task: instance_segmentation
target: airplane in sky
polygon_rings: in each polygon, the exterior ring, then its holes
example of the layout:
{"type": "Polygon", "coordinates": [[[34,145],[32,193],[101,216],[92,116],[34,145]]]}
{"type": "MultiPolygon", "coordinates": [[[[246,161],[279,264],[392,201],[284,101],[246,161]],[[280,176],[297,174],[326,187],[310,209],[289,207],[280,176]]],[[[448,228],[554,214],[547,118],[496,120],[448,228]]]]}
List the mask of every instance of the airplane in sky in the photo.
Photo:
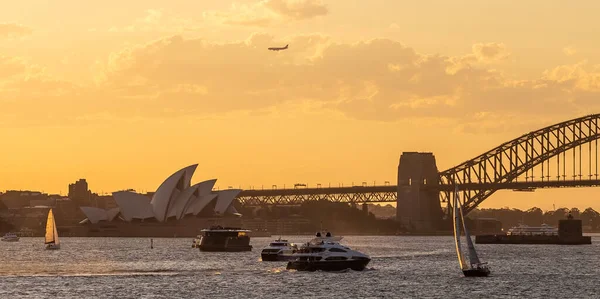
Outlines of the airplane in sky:
{"type": "Polygon", "coordinates": [[[289,45],[284,46],[286,47],[269,47],[268,50],[274,51],[278,51],[288,49],[288,47],[289,45]]]}

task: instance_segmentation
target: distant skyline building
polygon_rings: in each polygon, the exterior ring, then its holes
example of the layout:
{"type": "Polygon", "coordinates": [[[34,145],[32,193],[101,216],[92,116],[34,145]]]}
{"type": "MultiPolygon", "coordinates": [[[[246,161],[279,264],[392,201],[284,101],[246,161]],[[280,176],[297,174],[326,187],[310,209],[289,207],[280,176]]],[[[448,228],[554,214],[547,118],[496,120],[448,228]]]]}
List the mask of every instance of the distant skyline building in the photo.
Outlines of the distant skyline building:
{"type": "Polygon", "coordinates": [[[68,198],[69,198],[80,205],[90,205],[92,202],[92,193],[89,189],[86,179],[80,179],[74,183],[69,184],[68,193],[68,198]]]}
{"type": "Polygon", "coordinates": [[[6,207],[10,209],[17,209],[32,206],[48,205],[53,206],[55,201],[46,194],[38,191],[20,190],[8,190],[0,196],[1,200],[6,207]]]}
{"type": "MultiPolygon", "coordinates": [[[[154,221],[163,222],[182,219],[187,216],[192,217],[200,215],[214,216],[239,215],[233,205],[234,199],[243,190],[233,189],[212,192],[217,179],[212,179],[191,185],[191,180],[198,163],[186,167],[174,173],[163,182],[151,196],[137,193],[129,190],[113,192],[114,199],[118,207],[108,209],[104,209],[93,206],[81,206],[80,208],[87,217],[83,222],[97,223],[101,221],[112,221],[119,219],[126,222],[137,221],[154,221]]],[[[88,187],[84,180],[78,181],[80,188],[76,192],[82,192],[84,186],[88,187]]]]}

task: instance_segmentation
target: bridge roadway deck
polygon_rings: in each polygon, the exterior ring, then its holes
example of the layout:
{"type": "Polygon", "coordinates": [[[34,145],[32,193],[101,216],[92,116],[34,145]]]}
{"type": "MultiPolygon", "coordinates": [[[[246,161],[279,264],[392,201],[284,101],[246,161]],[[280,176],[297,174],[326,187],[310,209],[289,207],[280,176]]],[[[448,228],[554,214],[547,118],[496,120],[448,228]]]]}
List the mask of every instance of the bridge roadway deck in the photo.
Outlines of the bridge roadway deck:
{"type": "MultiPolygon", "coordinates": [[[[363,186],[341,187],[308,188],[280,189],[243,190],[237,197],[242,204],[297,204],[309,200],[327,199],[339,202],[355,202],[359,203],[368,202],[396,202],[398,186],[394,185],[386,185],[384,186],[363,186]]],[[[580,180],[527,181],[504,183],[474,183],[458,184],[459,190],[499,190],[532,191],[539,188],[561,188],[584,187],[600,187],[600,180],[596,179],[584,179],[580,180]]],[[[449,185],[425,184],[421,186],[421,190],[436,190],[440,192],[451,192],[455,190],[455,185],[449,185]]],[[[407,184],[406,188],[411,188],[407,184]]]]}

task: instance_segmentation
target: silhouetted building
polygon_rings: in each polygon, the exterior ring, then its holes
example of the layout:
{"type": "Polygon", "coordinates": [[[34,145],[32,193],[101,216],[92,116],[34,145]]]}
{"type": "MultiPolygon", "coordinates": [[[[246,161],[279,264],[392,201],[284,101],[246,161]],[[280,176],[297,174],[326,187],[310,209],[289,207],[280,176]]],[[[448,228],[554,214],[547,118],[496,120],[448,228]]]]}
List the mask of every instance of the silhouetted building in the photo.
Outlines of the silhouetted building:
{"type": "Polygon", "coordinates": [[[437,230],[442,219],[443,215],[439,199],[439,193],[433,188],[426,189],[427,186],[439,184],[439,177],[435,156],[431,153],[405,152],[401,155],[398,170],[398,175],[397,204],[396,219],[401,222],[403,226],[412,231],[420,231],[420,232],[437,230]]]}
{"type": "Polygon", "coordinates": [[[502,233],[502,224],[499,220],[492,218],[478,218],[473,220],[474,226],[474,230],[473,228],[474,233],[479,234],[498,234],[502,233]]]}
{"type": "Polygon", "coordinates": [[[56,199],[54,198],[46,197],[48,198],[40,199],[32,199],[29,201],[29,205],[30,207],[43,206],[52,207],[56,205],[56,199]]]}
{"type": "Polygon", "coordinates": [[[118,206],[113,196],[111,195],[100,195],[92,194],[93,200],[96,204],[97,207],[100,208],[107,210],[114,208],[117,208],[118,206]]]}
{"type": "Polygon", "coordinates": [[[35,206],[36,202],[45,201],[49,199],[49,195],[38,191],[24,191],[10,190],[0,195],[0,199],[5,206],[10,209],[19,209],[25,207],[31,206],[32,202],[35,206]]]}
{"type": "Polygon", "coordinates": [[[68,197],[76,203],[80,205],[92,205],[92,196],[91,192],[88,188],[88,182],[84,179],[80,179],[73,184],[69,184],[69,188],[68,197]]]}

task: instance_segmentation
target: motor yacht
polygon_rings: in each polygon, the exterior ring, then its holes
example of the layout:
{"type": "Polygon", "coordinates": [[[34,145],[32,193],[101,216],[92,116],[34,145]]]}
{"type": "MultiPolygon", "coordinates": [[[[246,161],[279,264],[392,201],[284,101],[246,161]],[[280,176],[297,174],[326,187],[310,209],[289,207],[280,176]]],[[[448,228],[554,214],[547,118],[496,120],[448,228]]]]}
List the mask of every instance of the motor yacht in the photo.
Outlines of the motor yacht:
{"type": "Polygon", "coordinates": [[[10,242],[15,242],[19,241],[20,237],[15,234],[16,233],[8,232],[1,238],[1,241],[10,242]]]}
{"type": "Polygon", "coordinates": [[[284,261],[292,259],[293,257],[292,255],[298,250],[298,246],[296,244],[288,242],[288,240],[281,239],[281,237],[272,242],[266,247],[261,251],[261,255],[262,261],[284,261]]]}
{"type": "Polygon", "coordinates": [[[340,271],[350,269],[357,271],[361,271],[365,269],[367,265],[371,260],[369,256],[344,246],[339,243],[342,237],[334,237],[328,232],[324,238],[318,232],[316,237],[309,242],[303,245],[296,253],[292,254],[293,260],[288,263],[286,268],[301,271],[314,271],[318,270],[325,271],[340,271]]]}

